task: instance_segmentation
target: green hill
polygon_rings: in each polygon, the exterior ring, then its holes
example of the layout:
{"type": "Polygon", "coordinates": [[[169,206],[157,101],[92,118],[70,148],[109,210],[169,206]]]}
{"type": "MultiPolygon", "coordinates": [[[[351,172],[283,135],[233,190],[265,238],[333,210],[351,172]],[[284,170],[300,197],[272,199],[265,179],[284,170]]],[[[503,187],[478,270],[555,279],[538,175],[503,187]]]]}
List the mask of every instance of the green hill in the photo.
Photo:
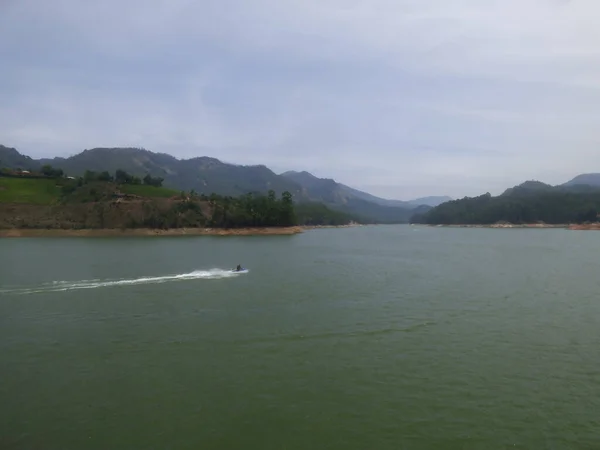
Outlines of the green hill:
{"type": "Polygon", "coordinates": [[[182,195],[180,191],[167,188],[144,185],[117,184],[110,182],[95,182],[81,185],[79,180],[74,180],[63,178],[18,177],[0,176],[0,202],[7,203],[42,205],[49,205],[61,202],[66,203],[77,201],[95,201],[111,199],[129,195],[142,198],[169,198],[182,195]],[[90,190],[104,193],[101,198],[92,199],[89,194],[90,190]]]}
{"type": "Polygon", "coordinates": [[[42,205],[49,204],[58,201],[61,195],[61,186],[57,184],[56,180],[52,179],[16,178],[4,177],[0,177],[0,202],[9,203],[21,203],[42,205]]]}

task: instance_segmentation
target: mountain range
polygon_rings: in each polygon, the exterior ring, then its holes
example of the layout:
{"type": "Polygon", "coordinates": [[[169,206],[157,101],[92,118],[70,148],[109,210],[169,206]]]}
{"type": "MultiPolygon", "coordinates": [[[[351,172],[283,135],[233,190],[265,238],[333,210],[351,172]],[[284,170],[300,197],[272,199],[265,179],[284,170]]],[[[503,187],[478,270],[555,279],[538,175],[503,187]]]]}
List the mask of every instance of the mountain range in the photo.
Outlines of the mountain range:
{"type": "Polygon", "coordinates": [[[248,193],[264,193],[272,189],[278,194],[284,191],[289,191],[297,202],[320,202],[333,209],[346,213],[363,222],[391,223],[407,223],[413,214],[425,212],[432,207],[452,199],[448,197],[429,197],[407,201],[384,199],[339,183],[332,179],[319,178],[307,172],[297,172],[293,171],[277,174],[264,165],[238,165],[225,163],[215,158],[205,156],[188,159],[178,159],[168,154],[152,152],[142,148],[101,148],[87,149],[78,154],[67,158],[35,159],[19,153],[16,149],[0,145],[0,166],[15,169],[38,169],[47,164],[62,169],[68,176],[82,176],[86,170],[115,172],[118,168],[134,175],[142,177],[148,174],[154,177],[163,177],[165,186],[186,191],[194,190],[199,193],[239,196],[248,193]]]}

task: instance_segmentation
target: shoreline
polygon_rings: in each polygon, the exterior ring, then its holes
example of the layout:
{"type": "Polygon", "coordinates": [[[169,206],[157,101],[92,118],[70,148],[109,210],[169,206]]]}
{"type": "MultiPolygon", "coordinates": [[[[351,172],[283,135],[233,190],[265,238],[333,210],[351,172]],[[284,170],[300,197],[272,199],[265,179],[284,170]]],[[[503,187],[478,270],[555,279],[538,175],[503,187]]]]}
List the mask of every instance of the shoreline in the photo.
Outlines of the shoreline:
{"type": "MultiPolygon", "coordinates": [[[[9,229],[0,229],[0,238],[39,237],[140,237],[163,236],[289,236],[299,234],[309,230],[358,227],[371,226],[364,224],[352,223],[343,225],[303,225],[287,227],[268,227],[222,228],[184,228],[162,229],[137,228],[127,229],[51,229],[33,228],[19,229],[15,228],[9,229]]],[[[587,224],[436,224],[404,224],[412,227],[416,226],[454,228],[482,228],[505,229],[561,229],[582,231],[589,230],[600,230],[600,222],[587,224]]]]}
{"type": "Polygon", "coordinates": [[[439,227],[464,228],[567,228],[570,226],[567,224],[539,224],[536,223],[532,224],[448,224],[430,225],[428,226],[439,227]]]}
{"type": "Polygon", "coordinates": [[[579,230],[600,230],[600,223],[580,224],[547,224],[533,223],[531,224],[436,224],[438,225],[430,224],[411,224],[411,226],[424,226],[433,227],[456,228],[483,228],[506,229],[556,229],[579,230]]]}
{"type": "Polygon", "coordinates": [[[138,228],[124,229],[44,229],[40,228],[12,229],[0,229],[0,238],[37,237],[133,237],[140,236],[144,237],[157,236],[287,236],[299,234],[309,230],[325,228],[347,228],[363,225],[357,224],[349,224],[345,225],[316,225],[281,227],[264,227],[224,228],[183,228],[161,229],[138,228]]]}
{"type": "Polygon", "coordinates": [[[362,227],[367,226],[369,225],[354,223],[350,223],[352,224],[338,225],[304,225],[298,226],[304,230],[320,229],[339,228],[345,228],[362,227]]]}

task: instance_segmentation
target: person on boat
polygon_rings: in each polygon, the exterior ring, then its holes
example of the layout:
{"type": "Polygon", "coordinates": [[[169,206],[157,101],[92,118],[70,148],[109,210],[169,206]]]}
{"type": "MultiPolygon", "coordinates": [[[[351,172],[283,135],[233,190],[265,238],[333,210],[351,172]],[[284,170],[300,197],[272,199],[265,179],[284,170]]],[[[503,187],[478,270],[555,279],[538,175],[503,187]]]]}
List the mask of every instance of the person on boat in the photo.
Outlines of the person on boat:
{"type": "Polygon", "coordinates": [[[238,270],[238,272],[242,270],[241,264],[240,266],[238,263],[236,270],[237,272],[238,270]]]}

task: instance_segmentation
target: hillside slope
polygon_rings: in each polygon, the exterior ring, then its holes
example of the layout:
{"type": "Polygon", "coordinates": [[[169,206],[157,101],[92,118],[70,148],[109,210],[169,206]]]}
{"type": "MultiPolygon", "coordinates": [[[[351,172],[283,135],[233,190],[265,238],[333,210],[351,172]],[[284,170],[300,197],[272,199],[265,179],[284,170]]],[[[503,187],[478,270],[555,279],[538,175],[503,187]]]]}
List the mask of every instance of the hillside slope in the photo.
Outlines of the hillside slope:
{"type": "Polygon", "coordinates": [[[289,197],[284,194],[279,200],[276,196],[259,196],[247,195],[236,198],[198,195],[145,184],[118,183],[114,181],[101,181],[97,178],[92,180],[44,177],[38,173],[23,176],[7,172],[0,172],[0,229],[29,229],[68,229],[195,228],[208,226],[218,228],[265,227],[297,225],[346,225],[354,219],[349,215],[331,210],[322,204],[303,203],[301,207],[295,206],[289,197]]]}

